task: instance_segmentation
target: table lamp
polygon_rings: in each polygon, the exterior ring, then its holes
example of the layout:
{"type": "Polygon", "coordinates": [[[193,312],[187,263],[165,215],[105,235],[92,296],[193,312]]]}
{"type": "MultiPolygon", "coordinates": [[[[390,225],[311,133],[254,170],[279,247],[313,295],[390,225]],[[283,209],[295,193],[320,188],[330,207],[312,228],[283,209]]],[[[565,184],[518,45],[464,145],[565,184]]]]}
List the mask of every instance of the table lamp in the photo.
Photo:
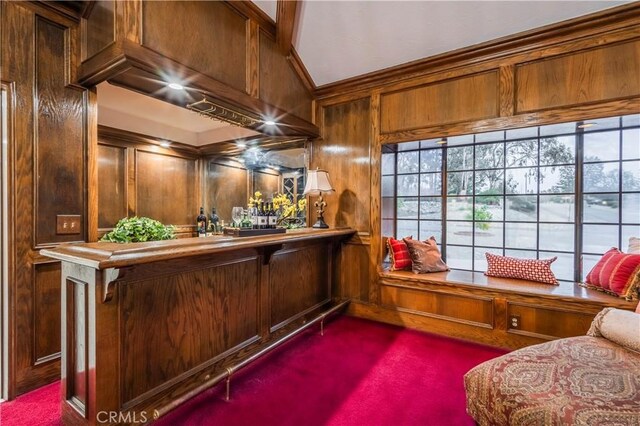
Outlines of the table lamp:
{"type": "Polygon", "coordinates": [[[311,227],[323,229],[330,227],[325,222],[323,217],[325,208],[327,204],[323,199],[322,193],[325,192],[335,192],[334,191],[327,172],[323,170],[316,169],[308,171],[306,183],[304,191],[304,195],[315,196],[319,197],[314,204],[317,214],[317,222],[311,227]]]}

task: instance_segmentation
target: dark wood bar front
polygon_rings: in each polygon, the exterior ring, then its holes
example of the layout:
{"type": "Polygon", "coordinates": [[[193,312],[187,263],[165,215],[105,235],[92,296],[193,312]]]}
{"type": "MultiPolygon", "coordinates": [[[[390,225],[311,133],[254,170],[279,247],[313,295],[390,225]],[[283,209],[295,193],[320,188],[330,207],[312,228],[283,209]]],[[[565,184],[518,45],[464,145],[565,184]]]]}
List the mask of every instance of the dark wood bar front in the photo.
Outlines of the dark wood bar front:
{"type": "Polygon", "coordinates": [[[298,230],[281,235],[249,238],[213,237],[131,244],[93,243],[68,245],[41,252],[45,255],[62,261],[62,400],[64,421],[71,424],[136,423],[150,422],[191,396],[225,379],[246,363],[336,305],[332,297],[332,285],[342,241],[353,234],[355,230],[344,228],[327,230],[298,230]]]}

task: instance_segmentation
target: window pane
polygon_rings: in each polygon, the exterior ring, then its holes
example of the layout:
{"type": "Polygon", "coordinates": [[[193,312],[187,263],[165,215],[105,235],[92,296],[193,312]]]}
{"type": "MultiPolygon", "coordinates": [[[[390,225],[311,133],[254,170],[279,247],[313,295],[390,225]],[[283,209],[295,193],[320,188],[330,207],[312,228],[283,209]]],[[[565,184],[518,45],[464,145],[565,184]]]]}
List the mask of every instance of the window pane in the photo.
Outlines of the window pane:
{"type": "Polygon", "coordinates": [[[615,162],[616,163],[606,163],[584,164],[584,192],[619,192],[619,163],[615,162]]]}
{"type": "Polygon", "coordinates": [[[474,271],[482,272],[486,272],[487,268],[486,253],[488,252],[493,254],[503,256],[503,250],[501,249],[482,247],[478,247],[474,249],[474,271]]]}
{"type": "Polygon", "coordinates": [[[576,129],[576,122],[570,122],[568,123],[563,123],[551,125],[544,126],[540,127],[540,136],[545,136],[562,134],[569,133],[575,133],[576,129]]]}
{"type": "Polygon", "coordinates": [[[558,280],[574,281],[574,254],[570,253],[566,253],[540,252],[538,257],[541,259],[548,259],[554,257],[558,257],[551,265],[551,269],[554,274],[558,280]]]}
{"type": "Polygon", "coordinates": [[[455,269],[461,269],[472,270],[472,248],[468,247],[463,247],[451,246],[447,245],[446,254],[446,262],[449,267],[455,269]]]}
{"type": "Polygon", "coordinates": [[[441,244],[442,240],[442,223],[439,221],[420,221],[420,234],[419,238],[423,241],[428,239],[433,236],[438,244],[441,244]]]}
{"type": "Polygon", "coordinates": [[[398,151],[418,150],[420,143],[419,141],[414,141],[416,142],[407,142],[398,144],[398,151]]]}
{"type": "Polygon", "coordinates": [[[420,174],[420,194],[424,196],[425,195],[441,195],[442,191],[441,184],[441,173],[428,173],[426,174],[420,174]]]}
{"type": "Polygon", "coordinates": [[[571,195],[540,195],[540,222],[575,222],[575,196],[571,195]]]}
{"type": "Polygon", "coordinates": [[[620,131],[613,131],[609,132],[586,133],[584,136],[584,160],[585,162],[618,160],[620,156],[619,143],[620,131]]]}
{"type": "Polygon", "coordinates": [[[486,170],[475,172],[475,195],[481,195],[502,194],[504,190],[504,170],[486,170]]]}
{"type": "Polygon", "coordinates": [[[397,177],[397,196],[418,196],[418,175],[401,175],[397,177]]]}
{"type": "Polygon", "coordinates": [[[385,236],[391,236],[395,237],[394,233],[393,232],[393,220],[382,220],[382,235],[385,236]]]}
{"type": "Polygon", "coordinates": [[[584,195],[583,210],[583,222],[608,223],[619,223],[619,194],[594,194],[592,195],[584,195]]]}
{"type": "Polygon", "coordinates": [[[382,196],[394,196],[394,177],[392,176],[384,176],[383,175],[381,185],[382,183],[382,196]]]}
{"type": "Polygon", "coordinates": [[[509,221],[537,221],[537,196],[506,196],[506,214],[505,219],[509,221]]]}
{"type": "Polygon", "coordinates": [[[637,193],[633,194],[622,194],[622,223],[640,223],[640,194],[637,193]]]}
{"type": "Polygon", "coordinates": [[[481,169],[502,168],[504,164],[504,143],[494,143],[492,144],[476,145],[475,156],[475,165],[476,169],[481,169]]]}
{"type": "Polygon", "coordinates": [[[640,161],[627,161],[622,163],[622,191],[636,191],[640,190],[640,161]]]}
{"type": "Polygon", "coordinates": [[[447,191],[448,195],[471,195],[473,190],[473,172],[455,172],[447,174],[447,191]]]}
{"type": "Polygon", "coordinates": [[[473,220],[473,201],[472,197],[447,197],[447,219],[454,220],[473,220]]]}
{"type": "Polygon", "coordinates": [[[506,172],[506,194],[526,194],[537,193],[538,187],[538,169],[534,167],[530,168],[508,169],[506,172]]]}
{"type": "Polygon", "coordinates": [[[389,175],[394,174],[395,170],[395,154],[382,154],[382,174],[385,175],[389,175]]]}
{"type": "Polygon", "coordinates": [[[472,235],[473,231],[471,222],[447,222],[447,244],[472,245],[472,235]]]}
{"type": "Polygon", "coordinates": [[[397,238],[404,238],[410,236],[417,238],[418,234],[418,220],[397,220],[397,238]]]}
{"type": "Polygon", "coordinates": [[[420,198],[420,215],[421,219],[433,219],[440,220],[442,216],[441,207],[442,209],[442,198],[436,197],[430,197],[426,198],[420,198]]]}
{"type": "Polygon", "coordinates": [[[517,249],[537,249],[537,224],[533,223],[505,223],[505,247],[517,249]]]}
{"type": "Polygon", "coordinates": [[[623,116],[622,119],[623,126],[627,127],[634,126],[640,126],[640,114],[634,114],[636,115],[631,115],[623,116]]]}
{"type": "Polygon", "coordinates": [[[405,218],[418,219],[418,198],[400,198],[400,196],[397,200],[397,218],[405,218]]]}
{"type": "Polygon", "coordinates": [[[398,173],[414,173],[419,171],[419,151],[412,151],[410,152],[402,152],[397,154],[397,163],[398,173]]]}
{"type": "Polygon", "coordinates": [[[506,135],[506,139],[516,139],[533,137],[537,137],[538,131],[537,127],[530,127],[526,128],[507,130],[506,135]]]}
{"type": "Polygon", "coordinates": [[[597,125],[584,129],[585,132],[590,132],[607,129],[618,128],[619,126],[619,121],[620,121],[619,117],[609,117],[605,118],[588,120],[584,120],[585,123],[593,123],[597,125]]]}
{"type": "Polygon", "coordinates": [[[462,170],[469,170],[473,168],[473,146],[466,146],[464,147],[459,147],[447,148],[447,167],[449,171],[462,170]]]}
{"type": "Polygon", "coordinates": [[[442,140],[442,138],[438,138],[434,139],[422,140],[420,144],[421,148],[432,148],[437,147],[436,142],[438,142],[442,140]]]}
{"type": "Polygon", "coordinates": [[[422,150],[420,154],[420,172],[436,172],[441,170],[442,164],[442,149],[429,149],[427,150],[422,150]]]}
{"type": "Polygon", "coordinates": [[[539,248],[542,250],[574,251],[574,225],[554,224],[539,224],[539,230],[540,234],[539,239],[539,248]]]}
{"type": "Polygon", "coordinates": [[[538,143],[536,138],[532,140],[526,140],[506,143],[506,167],[535,166],[538,162],[538,143]]]}
{"type": "Polygon", "coordinates": [[[640,159],[640,128],[638,129],[628,129],[623,131],[623,146],[622,159],[640,159]]]}
{"type": "Polygon", "coordinates": [[[622,243],[624,250],[627,250],[629,239],[631,237],[636,237],[640,236],[640,225],[624,225],[626,226],[622,226],[622,243]]]}
{"type": "Polygon", "coordinates": [[[388,198],[384,197],[386,198],[382,198],[382,217],[384,218],[388,218],[393,219],[394,217],[394,198],[388,198]]]}
{"type": "Polygon", "coordinates": [[[583,233],[582,237],[583,241],[583,251],[586,253],[592,253],[601,254],[614,247],[619,247],[618,234],[618,226],[614,225],[583,225],[583,233]]]}
{"type": "Polygon", "coordinates": [[[475,234],[475,240],[474,244],[478,246],[499,247],[503,247],[503,223],[499,222],[475,222],[474,230],[475,234]]]}
{"type": "Polygon", "coordinates": [[[540,146],[540,165],[569,164],[575,163],[575,136],[569,136],[545,138],[541,139],[540,146]]]}
{"type": "Polygon", "coordinates": [[[505,132],[503,131],[497,131],[495,132],[489,132],[485,133],[477,134],[476,133],[475,140],[476,143],[485,142],[500,141],[504,140],[504,136],[505,132]]]}
{"type": "Polygon", "coordinates": [[[473,135],[461,135],[463,136],[448,137],[447,139],[448,143],[446,144],[451,145],[457,145],[468,144],[473,143],[473,135]]]}
{"type": "Polygon", "coordinates": [[[573,193],[575,190],[575,166],[555,166],[551,167],[541,167],[539,172],[540,188],[540,193],[573,193]]]}
{"type": "Polygon", "coordinates": [[[479,221],[502,221],[504,216],[503,200],[502,196],[477,196],[475,199],[475,207],[474,220],[479,221]]]}
{"type": "Polygon", "coordinates": [[[505,250],[505,256],[507,256],[517,258],[533,259],[537,259],[537,251],[517,250],[516,250],[509,249],[505,250]]]}

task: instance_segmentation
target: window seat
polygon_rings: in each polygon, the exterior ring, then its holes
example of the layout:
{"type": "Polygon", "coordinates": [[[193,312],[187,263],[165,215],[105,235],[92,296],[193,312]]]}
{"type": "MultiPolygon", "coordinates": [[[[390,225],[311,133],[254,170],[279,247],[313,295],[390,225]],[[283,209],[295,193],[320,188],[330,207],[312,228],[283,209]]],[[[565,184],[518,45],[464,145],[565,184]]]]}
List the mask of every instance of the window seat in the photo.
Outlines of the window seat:
{"type": "Polygon", "coordinates": [[[595,315],[607,306],[634,311],[638,301],[631,302],[594,290],[584,288],[574,283],[562,283],[556,286],[520,280],[489,277],[477,272],[455,271],[417,275],[409,271],[383,271],[378,276],[379,291],[378,296],[379,303],[375,305],[356,304],[351,311],[356,315],[436,333],[505,348],[515,349],[555,339],[585,335],[595,315]]]}

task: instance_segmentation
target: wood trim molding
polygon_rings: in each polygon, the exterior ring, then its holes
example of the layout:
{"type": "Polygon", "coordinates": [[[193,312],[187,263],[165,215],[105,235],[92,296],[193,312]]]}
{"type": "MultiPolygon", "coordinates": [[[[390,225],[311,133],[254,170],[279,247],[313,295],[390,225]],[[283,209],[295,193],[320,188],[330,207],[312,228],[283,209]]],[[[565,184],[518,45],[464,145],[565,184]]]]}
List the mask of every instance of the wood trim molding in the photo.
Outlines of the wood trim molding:
{"type": "Polygon", "coordinates": [[[500,58],[563,42],[568,37],[575,39],[579,37],[587,37],[611,31],[615,28],[638,26],[640,18],[640,1],[627,4],[515,34],[437,55],[353,77],[317,87],[313,95],[321,99],[391,83],[412,78],[420,75],[460,66],[468,66],[483,61],[500,58]]]}
{"type": "Polygon", "coordinates": [[[263,11],[254,3],[251,1],[226,0],[226,4],[238,13],[246,18],[257,22],[261,29],[272,38],[275,39],[276,35],[276,23],[263,11]]]}
{"type": "Polygon", "coordinates": [[[177,156],[187,158],[196,159],[200,157],[200,152],[197,147],[174,141],[169,141],[172,146],[168,148],[160,146],[162,142],[167,142],[167,140],[106,126],[98,125],[97,136],[99,143],[106,142],[115,146],[125,147],[125,148],[134,146],[153,147],[153,151],[162,154],[177,156]]]}
{"type": "Polygon", "coordinates": [[[260,29],[258,24],[255,20],[249,19],[246,22],[246,37],[247,41],[246,46],[246,92],[251,96],[255,98],[259,98],[259,90],[260,86],[259,79],[259,35],[260,29]]]}
{"type": "Polygon", "coordinates": [[[296,0],[277,0],[276,38],[278,46],[285,55],[289,53],[292,47],[292,40],[297,21],[298,1],[296,0]]]}
{"type": "Polygon", "coordinates": [[[310,93],[314,93],[317,87],[314,82],[312,78],[304,64],[293,46],[288,56],[288,59],[293,67],[298,76],[305,86],[310,93]]]}

